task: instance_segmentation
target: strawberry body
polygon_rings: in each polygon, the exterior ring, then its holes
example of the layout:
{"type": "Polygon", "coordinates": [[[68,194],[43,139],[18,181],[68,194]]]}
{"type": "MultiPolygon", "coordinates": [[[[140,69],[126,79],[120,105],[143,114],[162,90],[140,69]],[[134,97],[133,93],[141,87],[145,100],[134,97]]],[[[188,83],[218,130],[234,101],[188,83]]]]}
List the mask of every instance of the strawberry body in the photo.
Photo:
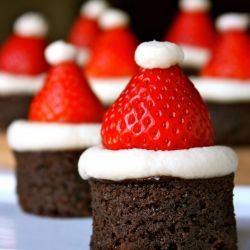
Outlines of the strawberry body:
{"type": "Polygon", "coordinates": [[[69,42],[74,45],[80,48],[88,48],[92,49],[94,46],[99,35],[100,35],[101,31],[96,20],[94,19],[89,18],[80,16],[76,21],[73,26],[70,32],[68,39],[69,42]]]}
{"type": "Polygon", "coordinates": [[[88,123],[93,122],[100,122],[103,114],[103,108],[100,102],[95,96],[88,85],[82,74],[81,69],[72,62],[65,62],[52,67],[49,72],[47,79],[43,88],[34,99],[31,105],[29,115],[29,119],[33,121],[48,122],[76,123],[80,123],[84,122],[88,123]]]}
{"type": "Polygon", "coordinates": [[[12,35],[5,43],[1,49],[0,54],[0,69],[3,71],[15,74],[35,75],[40,74],[47,71],[48,65],[44,57],[44,52],[46,45],[47,47],[47,42],[43,39],[39,38],[23,37],[16,35],[12,35]]]}
{"type": "Polygon", "coordinates": [[[228,31],[221,34],[217,42],[213,52],[212,57],[210,61],[206,67],[201,71],[201,75],[205,76],[220,77],[229,78],[246,79],[250,79],[250,59],[249,55],[250,47],[250,42],[249,38],[245,32],[241,31],[228,31]]]}
{"type": "Polygon", "coordinates": [[[136,76],[133,77],[125,89],[117,100],[105,114],[102,127],[102,142],[105,147],[112,150],[138,148],[156,150],[170,150],[185,149],[195,147],[209,146],[213,144],[213,131],[207,109],[200,96],[192,84],[182,72],[179,66],[173,66],[167,69],[140,69],[136,76]]]}
{"type": "Polygon", "coordinates": [[[98,46],[96,46],[91,57],[90,61],[86,67],[86,73],[89,75],[99,77],[111,77],[128,76],[132,75],[136,72],[138,68],[134,60],[134,53],[137,45],[137,41],[131,32],[126,28],[118,28],[114,29],[111,29],[104,32],[103,33],[98,40],[98,46]]]}
{"type": "Polygon", "coordinates": [[[175,21],[169,31],[165,37],[165,41],[166,40],[179,44],[184,45],[195,46],[199,47],[212,48],[214,42],[215,36],[215,32],[213,26],[212,20],[210,18],[207,13],[200,12],[180,12],[177,16],[175,21]]]}

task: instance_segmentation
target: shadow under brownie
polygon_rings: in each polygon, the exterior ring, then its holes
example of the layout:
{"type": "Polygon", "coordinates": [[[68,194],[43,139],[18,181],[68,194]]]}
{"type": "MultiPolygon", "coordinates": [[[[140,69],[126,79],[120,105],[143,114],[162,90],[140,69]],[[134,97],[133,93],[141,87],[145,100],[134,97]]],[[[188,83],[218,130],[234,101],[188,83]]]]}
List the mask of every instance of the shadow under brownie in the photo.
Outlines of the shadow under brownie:
{"type": "Polygon", "coordinates": [[[233,180],[234,174],[228,176],[206,179],[192,179],[188,180],[184,179],[169,177],[130,180],[118,182],[90,179],[92,195],[93,221],[93,233],[91,241],[91,249],[167,249],[172,250],[179,249],[217,249],[219,250],[228,249],[232,250],[237,249],[236,226],[232,201],[233,180]]]}
{"type": "Polygon", "coordinates": [[[16,176],[17,174],[17,191],[20,205],[24,211],[30,212],[35,214],[51,216],[71,217],[90,216],[91,214],[91,198],[89,185],[87,181],[83,181],[78,174],[77,167],[78,160],[83,150],[75,150],[73,151],[61,151],[21,152],[14,152],[16,157],[17,165],[16,176]]]}

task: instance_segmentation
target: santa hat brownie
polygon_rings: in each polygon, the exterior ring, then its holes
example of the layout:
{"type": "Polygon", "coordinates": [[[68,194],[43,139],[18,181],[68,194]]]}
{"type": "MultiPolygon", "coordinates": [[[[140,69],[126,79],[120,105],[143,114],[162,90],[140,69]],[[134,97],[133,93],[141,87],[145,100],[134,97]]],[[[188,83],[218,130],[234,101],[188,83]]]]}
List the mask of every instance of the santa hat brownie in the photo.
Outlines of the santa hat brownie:
{"type": "Polygon", "coordinates": [[[46,37],[48,29],[48,25],[46,20],[41,14],[29,12],[18,18],[14,24],[14,31],[1,46],[0,51],[0,128],[5,129],[13,120],[27,117],[27,111],[33,96],[42,86],[48,66],[44,57],[44,50],[47,44],[46,37]]]}
{"type": "Polygon", "coordinates": [[[202,69],[201,74],[203,76],[240,79],[245,80],[250,80],[250,59],[249,55],[250,47],[249,37],[248,36],[247,31],[249,24],[249,15],[233,13],[221,15],[216,21],[216,26],[220,34],[216,43],[216,46],[213,51],[212,57],[208,64],[202,69]]]}
{"type": "Polygon", "coordinates": [[[0,70],[11,74],[26,75],[37,75],[47,71],[48,66],[44,57],[44,50],[47,44],[46,37],[48,29],[47,23],[43,16],[37,13],[26,13],[17,19],[14,25],[14,34],[11,35],[3,45],[0,52],[0,70]]]}
{"type": "Polygon", "coordinates": [[[92,213],[90,204],[91,198],[88,183],[81,181],[76,170],[77,162],[82,151],[89,147],[100,143],[100,125],[104,109],[100,102],[90,89],[80,67],[76,63],[77,52],[74,46],[62,41],[58,41],[53,43],[46,49],[45,53],[47,61],[51,64],[51,68],[48,72],[47,78],[43,87],[31,103],[29,115],[29,120],[19,120],[12,123],[8,130],[8,141],[10,146],[15,153],[17,164],[18,173],[17,178],[17,186],[20,205],[25,211],[36,214],[51,216],[62,216],[69,217],[88,216],[92,213]],[[40,190],[40,192],[34,192],[34,190],[40,190]]]}
{"type": "Polygon", "coordinates": [[[90,0],[82,5],[79,16],[74,23],[70,31],[68,36],[68,40],[71,44],[75,45],[78,49],[78,63],[84,65],[88,61],[91,51],[95,44],[96,40],[100,34],[101,30],[98,24],[98,18],[107,7],[109,5],[103,0],[90,0]]]}
{"type": "Polygon", "coordinates": [[[214,43],[215,35],[215,31],[213,25],[212,19],[210,19],[208,12],[210,9],[210,0],[180,0],[179,3],[180,11],[177,15],[172,25],[165,36],[165,40],[171,41],[180,45],[184,51],[185,57],[183,64],[189,74],[188,69],[192,73],[198,73],[194,70],[200,69],[208,61],[211,49],[214,43]]]}
{"type": "Polygon", "coordinates": [[[29,115],[29,119],[33,121],[55,122],[70,123],[79,123],[100,122],[103,114],[103,108],[100,102],[92,91],[83,75],[81,70],[74,60],[76,60],[77,52],[74,47],[62,41],[57,41],[48,47],[45,52],[47,60],[52,66],[49,72],[44,86],[32,102],[29,115]]]}
{"type": "Polygon", "coordinates": [[[105,104],[109,104],[113,102],[121,92],[131,77],[137,70],[137,66],[134,61],[134,54],[137,44],[137,40],[129,29],[129,16],[123,11],[116,9],[108,9],[100,16],[99,23],[103,31],[97,42],[90,60],[86,67],[85,71],[91,86],[97,95],[105,104]]]}
{"type": "Polygon", "coordinates": [[[137,73],[131,80],[120,96],[105,114],[102,127],[102,141],[104,146],[109,149],[115,150],[122,149],[139,148],[151,150],[173,150],[197,147],[208,146],[213,144],[213,132],[207,109],[199,94],[191,82],[184,74],[179,66],[183,59],[183,53],[181,49],[174,44],[167,42],[154,42],[146,42],[139,45],[135,53],[135,59],[138,65],[141,67],[137,73]]]}

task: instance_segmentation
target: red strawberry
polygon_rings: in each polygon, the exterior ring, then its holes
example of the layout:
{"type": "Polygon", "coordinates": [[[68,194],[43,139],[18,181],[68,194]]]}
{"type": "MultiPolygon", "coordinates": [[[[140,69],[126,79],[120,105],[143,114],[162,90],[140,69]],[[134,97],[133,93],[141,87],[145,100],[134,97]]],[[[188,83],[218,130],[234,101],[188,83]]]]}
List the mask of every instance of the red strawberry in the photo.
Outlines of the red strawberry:
{"type": "Polygon", "coordinates": [[[0,52],[0,70],[15,74],[19,74],[34,75],[40,74],[47,71],[48,65],[45,60],[44,55],[44,50],[47,44],[45,40],[41,38],[27,37],[23,37],[16,35],[12,35],[5,43],[2,48],[0,52]]]}
{"type": "Polygon", "coordinates": [[[172,150],[183,149],[213,145],[213,131],[208,112],[206,107],[199,94],[190,81],[183,73],[179,66],[176,65],[166,69],[140,69],[138,73],[133,77],[125,89],[117,100],[105,114],[102,127],[102,142],[105,147],[112,150],[138,148],[156,150],[172,150]]]}
{"type": "Polygon", "coordinates": [[[90,48],[90,49],[94,47],[97,37],[99,36],[101,31],[96,20],[86,17],[80,16],[76,21],[73,26],[68,38],[69,42],[78,47],[85,47],[90,48]]]}
{"type": "Polygon", "coordinates": [[[73,62],[65,62],[52,67],[50,71],[49,71],[47,79],[43,88],[34,99],[31,105],[29,115],[29,119],[33,121],[48,122],[77,123],[87,122],[100,122],[103,114],[103,107],[91,90],[83,76],[80,68],[73,62]]]}
{"type": "Polygon", "coordinates": [[[105,77],[128,76],[132,75],[136,72],[138,68],[134,61],[134,53],[137,45],[137,41],[131,32],[127,28],[121,27],[107,30],[100,36],[97,42],[99,44],[95,48],[92,55],[90,61],[86,67],[86,73],[89,75],[99,77],[105,77]]]}
{"type": "Polygon", "coordinates": [[[180,12],[177,16],[168,33],[166,35],[164,39],[182,45],[197,46],[199,47],[212,48],[215,37],[215,33],[212,21],[206,12],[193,11],[192,12],[180,12]]]}
{"type": "Polygon", "coordinates": [[[217,42],[213,52],[212,57],[210,61],[206,67],[202,70],[201,75],[205,76],[222,77],[231,78],[246,79],[250,79],[250,59],[249,55],[250,47],[249,37],[248,37],[246,32],[242,31],[232,30],[233,31],[228,31],[221,34],[217,42]]]}

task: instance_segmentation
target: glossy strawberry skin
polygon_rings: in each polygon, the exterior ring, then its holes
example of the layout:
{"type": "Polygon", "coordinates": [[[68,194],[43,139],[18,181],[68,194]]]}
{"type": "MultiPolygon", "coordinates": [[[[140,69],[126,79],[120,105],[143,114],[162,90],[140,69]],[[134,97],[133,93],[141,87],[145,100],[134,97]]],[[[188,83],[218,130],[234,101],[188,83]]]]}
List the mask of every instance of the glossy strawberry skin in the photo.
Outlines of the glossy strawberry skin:
{"type": "Polygon", "coordinates": [[[87,83],[83,76],[80,68],[73,63],[67,62],[68,63],[63,63],[53,67],[49,71],[47,79],[43,88],[33,100],[30,108],[29,117],[30,121],[49,122],[72,123],[82,123],[101,122],[104,110],[100,102],[93,93],[87,83]]]}
{"type": "Polygon", "coordinates": [[[171,28],[165,37],[165,41],[170,41],[178,44],[194,46],[208,48],[212,48],[214,44],[214,40],[216,36],[212,21],[208,15],[208,14],[200,12],[180,12],[177,16],[171,28]]]}
{"type": "Polygon", "coordinates": [[[105,147],[112,150],[138,148],[152,150],[170,150],[185,149],[213,145],[213,131],[207,109],[200,96],[192,84],[182,72],[179,66],[174,66],[168,69],[140,69],[139,73],[132,79],[115,103],[110,108],[105,114],[102,127],[102,142],[105,147]]]}
{"type": "Polygon", "coordinates": [[[68,41],[72,44],[80,48],[88,48],[92,49],[95,45],[97,39],[101,33],[101,29],[100,29],[96,20],[85,17],[79,17],[73,25],[73,26],[69,34],[68,41]]]}
{"type": "Polygon", "coordinates": [[[210,61],[207,66],[205,66],[201,73],[202,76],[221,77],[227,78],[246,79],[250,79],[250,58],[249,54],[250,48],[250,40],[246,33],[241,31],[227,31],[229,32],[222,33],[219,37],[213,52],[212,57],[210,61]]]}
{"type": "Polygon", "coordinates": [[[91,76],[98,77],[111,77],[128,76],[132,75],[136,72],[138,68],[134,60],[134,53],[137,46],[137,41],[131,32],[126,28],[117,28],[115,29],[107,30],[99,37],[98,42],[98,46],[96,46],[94,50],[91,58],[85,69],[87,74],[91,76]]]}
{"type": "Polygon", "coordinates": [[[17,35],[13,35],[7,40],[1,49],[0,54],[0,70],[14,74],[36,75],[47,71],[48,65],[45,59],[44,55],[44,51],[47,45],[47,43],[44,39],[23,37],[17,35]]]}

